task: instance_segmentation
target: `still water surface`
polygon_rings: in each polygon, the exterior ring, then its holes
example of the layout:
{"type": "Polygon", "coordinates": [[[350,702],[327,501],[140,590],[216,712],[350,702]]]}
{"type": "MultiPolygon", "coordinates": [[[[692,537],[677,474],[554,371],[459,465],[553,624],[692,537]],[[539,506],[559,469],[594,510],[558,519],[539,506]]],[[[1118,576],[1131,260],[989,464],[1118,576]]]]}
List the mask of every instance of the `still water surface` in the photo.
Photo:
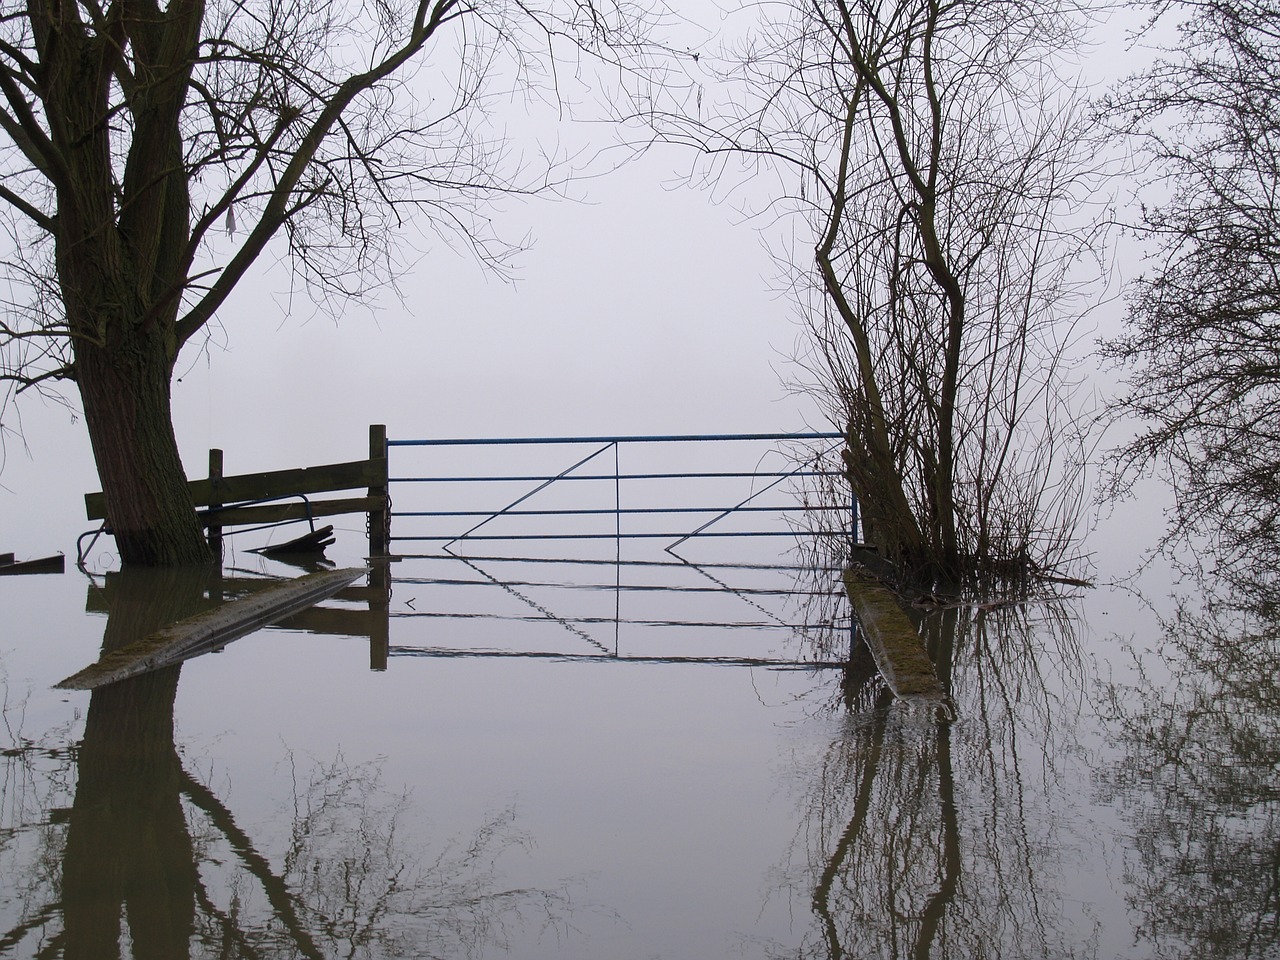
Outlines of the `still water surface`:
{"type": "MultiPolygon", "coordinates": [[[[828,597],[789,598],[793,574],[751,566],[585,568],[580,565],[417,558],[395,564],[388,609],[362,599],[326,603],[336,614],[263,630],[210,655],[90,694],[51,689],[107,647],[183,614],[244,579],[292,574],[284,565],[236,556],[221,585],[130,583],[116,576],[0,577],[3,781],[0,815],[0,957],[518,957],[523,958],[1280,957],[1280,766],[1274,624],[1220,624],[1192,614],[1164,623],[1130,593],[1097,588],[1056,603],[933,611],[921,627],[954,701],[954,717],[940,719],[892,700],[860,660],[848,670],[781,664],[845,659],[847,612],[828,597]]],[[[832,578],[806,578],[804,589],[825,595],[832,578]]]]}

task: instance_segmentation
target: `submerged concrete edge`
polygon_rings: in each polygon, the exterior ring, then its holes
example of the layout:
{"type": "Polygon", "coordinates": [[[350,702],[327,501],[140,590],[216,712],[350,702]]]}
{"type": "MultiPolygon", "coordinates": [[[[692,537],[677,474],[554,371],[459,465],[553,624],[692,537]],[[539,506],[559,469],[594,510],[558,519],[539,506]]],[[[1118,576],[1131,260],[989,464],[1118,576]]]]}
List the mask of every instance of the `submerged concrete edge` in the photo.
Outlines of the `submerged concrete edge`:
{"type": "Polygon", "coordinates": [[[880,583],[864,579],[852,570],[846,570],[843,575],[844,585],[862,634],[872,654],[878,669],[894,696],[903,701],[943,703],[946,697],[919,634],[902,607],[897,595],[880,583]]]}

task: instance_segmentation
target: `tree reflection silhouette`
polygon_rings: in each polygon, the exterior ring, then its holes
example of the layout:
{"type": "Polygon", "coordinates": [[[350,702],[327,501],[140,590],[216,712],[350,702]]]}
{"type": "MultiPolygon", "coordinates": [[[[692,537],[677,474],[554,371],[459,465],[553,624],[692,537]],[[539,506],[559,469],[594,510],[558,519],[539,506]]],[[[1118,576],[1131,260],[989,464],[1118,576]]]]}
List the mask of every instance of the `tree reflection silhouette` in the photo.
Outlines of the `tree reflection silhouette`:
{"type": "Polygon", "coordinates": [[[936,611],[923,619],[922,632],[940,679],[957,710],[952,717],[894,702],[886,687],[864,673],[846,681],[840,731],[816,769],[804,772],[806,800],[800,835],[807,869],[791,882],[809,885],[816,923],[797,950],[781,953],[800,958],[939,958],[1088,956],[1090,948],[1066,922],[1042,909],[1056,882],[1057,858],[1052,818],[1039,808],[1052,770],[1060,730],[1051,722],[1053,701],[1079,694],[1080,677],[1070,622],[1063,608],[1052,604],[991,609],[955,608],[936,611]]]}
{"type": "Polygon", "coordinates": [[[185,957],[193,929],[197,870],[181,799],[182,767],[173,740],[173,705],[181,666],[174,666],[93,691],[77,761],[78,780],[67,833],[62,882],[65,955],[69,959],[119,957],[122,917],[126,919],[134,956],[141,958],[185,957]]]}
{"type": "Polygon", "coordinates": [[[1261,595],[1227,587],[1223,596],[1205,595],[1194,605],[1184,601],[1161,624],[1159,653],[1139,660],[1141,679],[1133,684],[1110,684],[1106,692],[1121,758],[1097,777],[1101,798],[1119,805],[1132,832],[1125,867],[1126,899],[1138,918],[1137,933],[1163,958],[1272,958],[1280,955],[1280,669],[1280,618],[1272,585],[1261,595]]]}
{"type": "MultiPolygon", "coordinates": [[[[175,665],[93,691],[77,758],[78,779],[67,832],[62,881],[64,956],[70,960],[119,957],[122,918],[137,958],[169,958],[185,956],[193,929],[197,872],[181,799],[182,765],[174,743],[173,712],[181,666],[175,665]]],[[[110,607],[102,648],[107,653],[201,609],[215,571],[197,570],[146,570],[113,577],[108,588],[110,607]]]]}
{"type": "MultiPolygon", "coordinates": [[[[204,958],[465,957],[506,942],[508,931],[532,914],[543,926],[565,924],[567,896],[563,891],[503,887],[495,862],[505,850],[522,842],[509,811],[492,816],[469,835],[424,858],[398,830],[409,798],[385,790],[377,764],[348,764],[344,758],[295,772],[283,828],[271,832],[272,853],[263,853],[212,789],[186,769],[174,737],[174,706],[182,665],[175,665],[93,690],[79,747],[62,755],[60,769],[42,775],[55,783],[75,764],[74,798],[63,816],[47,808],[34,826],[27,811],[13,833],[39,828],[43,841],[33,857],[5,856],[26,878],[8,878],[26,886],[24,917],[0,938],[0,953],[32,946],[28,955],[83,960],[204,958]]],[[[214,602],[217,571],[130,570],[107,583],[109,613],[102,649],[112,650],[214,602]]],[[[57,803],[59,791],[48,789],[50,803],[57,803]]]]}

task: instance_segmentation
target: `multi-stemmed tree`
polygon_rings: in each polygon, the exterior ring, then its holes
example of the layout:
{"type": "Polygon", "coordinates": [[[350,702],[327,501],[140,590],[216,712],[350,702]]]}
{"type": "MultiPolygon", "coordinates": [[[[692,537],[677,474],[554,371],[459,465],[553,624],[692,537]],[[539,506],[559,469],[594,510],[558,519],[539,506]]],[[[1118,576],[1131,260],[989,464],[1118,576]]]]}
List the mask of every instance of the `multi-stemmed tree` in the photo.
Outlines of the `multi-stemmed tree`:
{"type": "Polygon", "coordinates": [[[694,109],[651,111],[648,117],[664,138],[690,143],[718,160],[709,175],[721,180],[736,159],[771,174],[766,215],[790,218],[794,238],[781,255],[810,331],[811,365],[834,420],[847,428],[846,472],[863,510],[867,537],[905,570],[953,576],[985,571],[1024,572],[1061,561],[1083,500],[1078,464],[1083,447],[1071,402],[1073,376],[1067,360],[1085,305],[1081,286],[1100,274],[1101,238],[1090,203],[1094,166],[1081,97],[1064,70],[1089,19],[1081,8],[1033,0],[993,3],[976,0],[818,0],[767,8],[718,81],[731,94],[722,101],[700,89],[694,109]]]}

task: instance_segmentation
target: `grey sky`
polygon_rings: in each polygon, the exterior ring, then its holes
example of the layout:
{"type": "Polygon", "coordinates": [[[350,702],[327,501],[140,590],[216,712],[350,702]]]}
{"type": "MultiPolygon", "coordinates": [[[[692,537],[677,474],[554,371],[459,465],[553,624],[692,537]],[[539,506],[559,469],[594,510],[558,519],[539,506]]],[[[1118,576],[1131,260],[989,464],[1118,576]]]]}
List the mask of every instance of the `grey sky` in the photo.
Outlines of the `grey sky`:
{"type": "MultiPolygon", "coordinates": [[[[356,458],[363,454],[368,423],[386,422],[393,437],[680,433],[793,430],[821,422],[811,401],[786,395],[781,375],[798,333],[791,304],[770,289],[774,268],[753,226],[697,191],[671,187],[679,157],[667,152],[581,186],[584,202],[538,200],[511,204],[497,220],[508,237],[532,233],[536,246],[518,259],[513,283],[488,274],[467,255],[438,243],[399,284],[404,302],[388,291],[372,307],[338,318],[314,311],[300,295],[290,300],[287,273],[268,264],[221,310],[209,351],[184,353],[174,388],[175,426],[189,476],[204,476],[209,446],[224,448],[228,473],[356,458]]],[[[23,556],[70,548],[75,533],[88,528],[80,495],[98,486],[83,427],[58,408],[37,402],[22,404],[30,458],[11,440],[0,482],[0,545],[23,556]]]]}

